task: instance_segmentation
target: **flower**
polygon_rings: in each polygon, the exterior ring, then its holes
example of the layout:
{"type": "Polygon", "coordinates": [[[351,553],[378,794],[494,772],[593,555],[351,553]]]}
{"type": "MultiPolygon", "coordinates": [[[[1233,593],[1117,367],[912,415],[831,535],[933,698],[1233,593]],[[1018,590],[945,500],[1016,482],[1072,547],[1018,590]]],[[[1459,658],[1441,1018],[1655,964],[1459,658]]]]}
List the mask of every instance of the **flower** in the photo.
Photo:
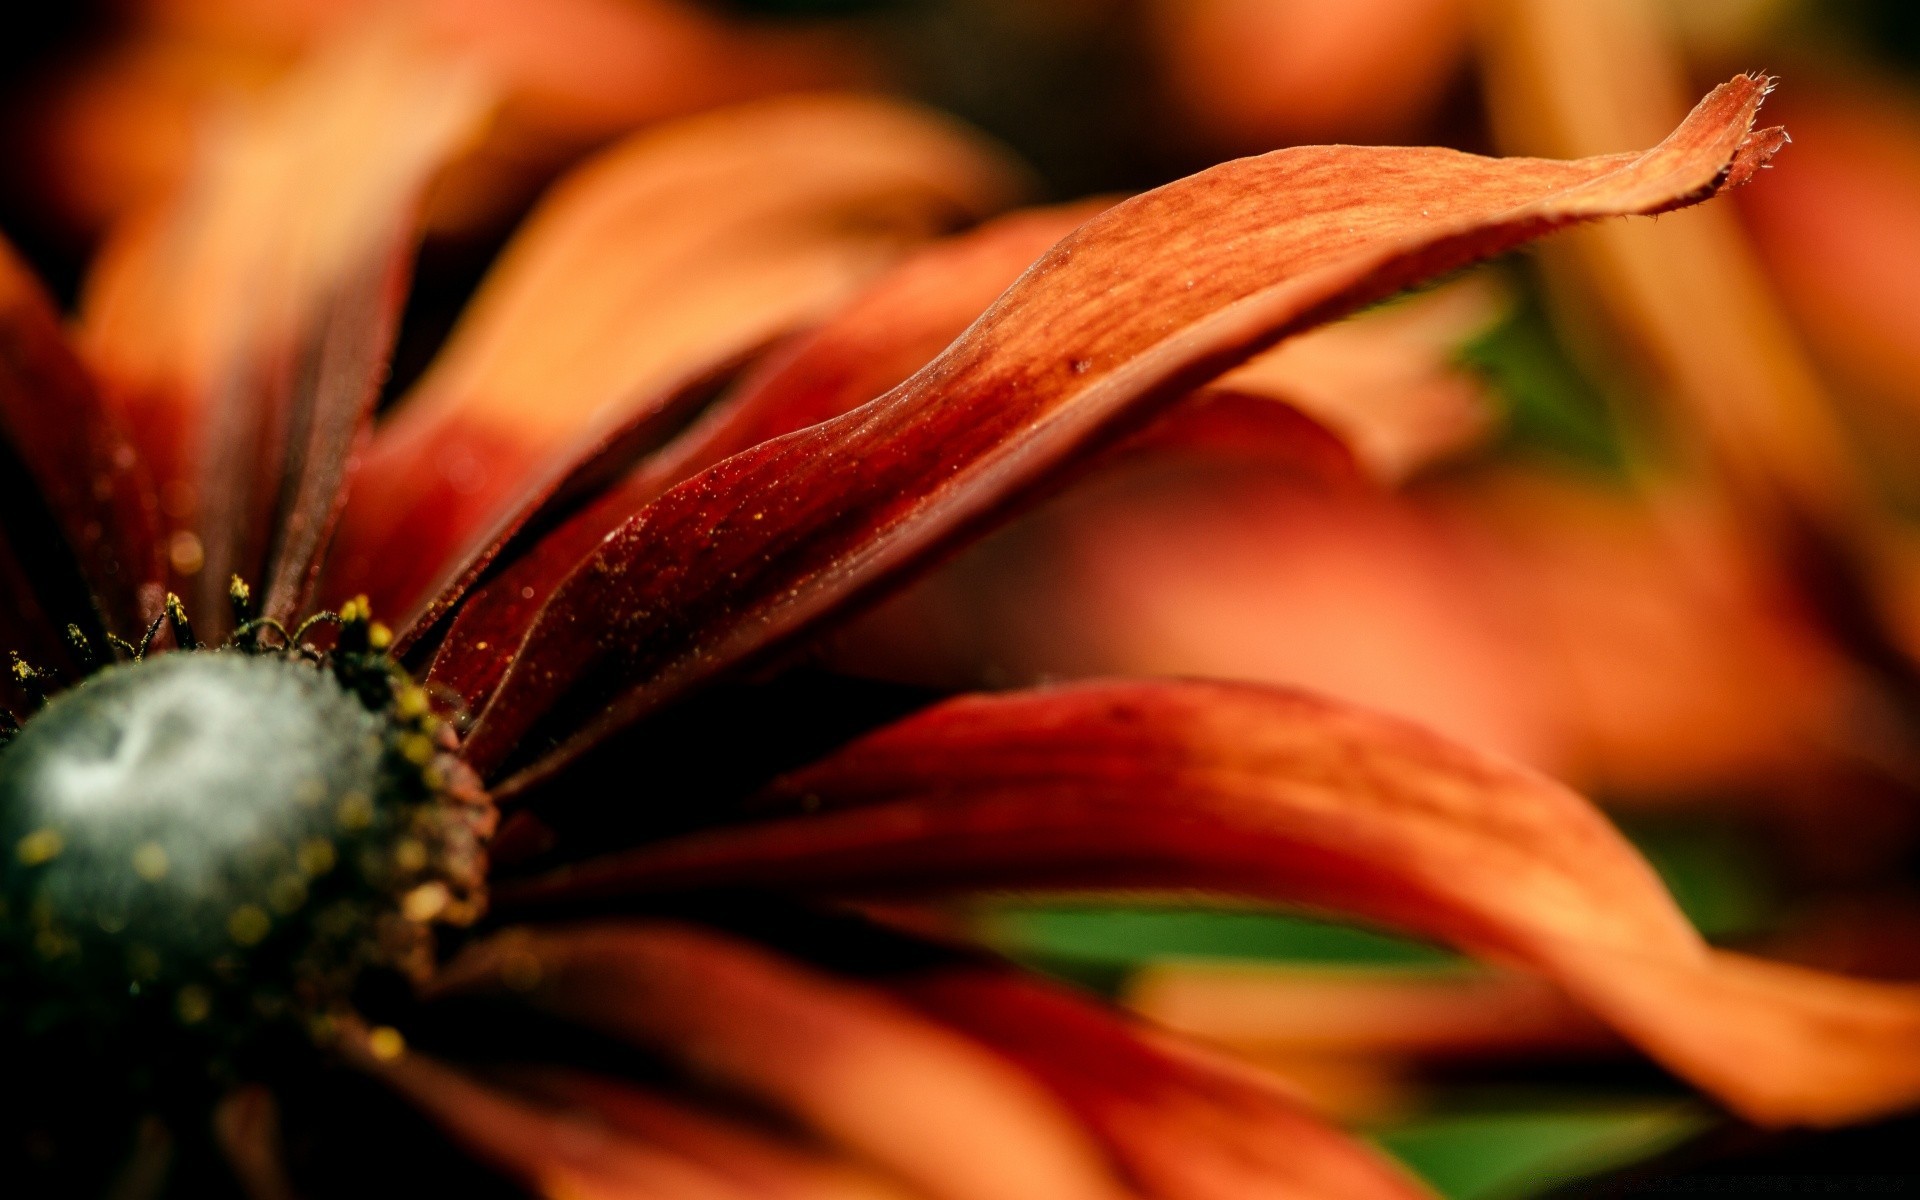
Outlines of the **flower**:
{"type": "Polygon", "coordinates": [[[1400,722],[1292,691],[1227,683],[1098,681],[916,706],[778,668],[830,623],[1254,353],[1398,290],[1573,222],[1687,205],[1747,181],[1783,140],[1751,127],[1767,83],[1737,76],[1649,151],[1559,163],[1415,149],[1305,148],[1227,164],[1115,205],[1017,213],[929,243],[1009,202],[1018,180],[971,136],[931,117],[867,99],[809,96],[716,115],[618,147],[560,184],[507,253],[447,348],[390,418],[370,424],[422,187],[485,117],[486,77],[380,37],[314,63],[212,149],[188,188],[119,228],[90,277],[75,349],[21,265],[5,261],[0,420],[39,496],[5,512],[17,734],[0,761],[0,814],[15,837],[4,875],[8,1034],[31,1073],[3,1097],[21,1178],[65,1195],[117,1169],[122,1119],[142,1114],[116,1187],[209,1191],[216,1160],[253,1196],[452,1189],[468,1179],[396,1095],[485,1167],[543,1195],[913,1195],[957,1198],[1420,1194],[1398,1170],[1306,1109],[1284,1087],[916,927],[913,902],[992,888],[1168,888],[1343,911],[1533,970],[1655,1058],[1757,1121],[1840,1123],[1901,1108],[1920,1096],[1920,1002],[1912,993],[1709,950],[1629,846],[1580,798],[1541,777],[1400,722]],[[289,629],[314,594],[345,596],[335,612],[289,629]],[[689,420],[719,378],[750,360],[748,376],[689,420]]]}

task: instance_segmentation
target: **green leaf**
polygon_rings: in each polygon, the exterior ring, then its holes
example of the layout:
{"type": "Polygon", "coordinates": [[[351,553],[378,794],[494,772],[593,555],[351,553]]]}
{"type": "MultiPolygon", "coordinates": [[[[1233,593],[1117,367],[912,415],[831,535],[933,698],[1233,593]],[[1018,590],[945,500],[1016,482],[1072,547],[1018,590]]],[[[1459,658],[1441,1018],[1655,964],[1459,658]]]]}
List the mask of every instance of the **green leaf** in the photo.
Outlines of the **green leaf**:
{"type": "Polygon", "coordinates": [[[1618,1168],[1653,1157],[1704,1131],[1714,1122],[1705,1109],[1691,1104],[1665,1102],[1542,1110],[1463,1113],[1426,1118],[1376,1135],[1376,1140],[1449,1200],[1519,1200],[1572,1180],[1618,1168]]]}

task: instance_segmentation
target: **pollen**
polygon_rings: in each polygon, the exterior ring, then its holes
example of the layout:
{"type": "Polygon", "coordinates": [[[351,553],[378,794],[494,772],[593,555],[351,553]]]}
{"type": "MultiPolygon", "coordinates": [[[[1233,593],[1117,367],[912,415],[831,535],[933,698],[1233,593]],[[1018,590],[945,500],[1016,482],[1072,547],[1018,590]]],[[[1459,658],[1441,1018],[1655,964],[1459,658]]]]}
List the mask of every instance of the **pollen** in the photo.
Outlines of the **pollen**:
{"type": "Polygon", "coordinates": [[[62,834],[57,829],[42,827],[20,838],[16,845],[16,857],[23,866],[32,867],[47,863],[58,857],[63,851],[65,844],[62,834]]]}
{"type": "Polygon", "coordinates": [[[166,851],[158,842],[148,841],[139,845],[132,854],[131,861],[134,871],[140,878],[149,882],[159,882],[165,878],[170,868],[170,861],[166,851]]]}
{"type": "Polygon", "coordinates": [[[271,920],[265,910],[256,904],[245,904],[233,910],[226,921],[227,932],[233,941],[243,946],[254,946],[263,941],[271,930],[271,920]]]}
{"type": "Polygon", "coordinates": [[[390,1062],[400,1059],[406,1052],[406,1043],[404,1037],[398,1030],[390,1026],[379,1026],[369,1031],[366,1041],[367,1049],[376,1060],[383,1062],[390,1062]]]}
{"type": "Polygon", "coordinates": [[[363,791],[351,791],[342,796],[335,810],[335,820],[342,829],[351,832],[363,831],[371,824],[374,816],[374,807],[371,798],[363,791]]]}

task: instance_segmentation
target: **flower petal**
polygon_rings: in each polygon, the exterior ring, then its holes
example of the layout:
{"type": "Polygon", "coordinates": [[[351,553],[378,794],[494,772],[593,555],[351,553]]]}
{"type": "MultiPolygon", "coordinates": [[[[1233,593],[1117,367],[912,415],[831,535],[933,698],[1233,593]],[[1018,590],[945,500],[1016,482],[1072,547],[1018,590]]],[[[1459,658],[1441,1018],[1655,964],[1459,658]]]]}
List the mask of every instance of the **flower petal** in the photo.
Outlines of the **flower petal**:
{"type": "Polygon", "coordinates": [[[803,1200],[911,1200],[902,1187],[861,1168],[751,1128],[740,1122],[606,1078],[548,1069],[518,1080],[524,1087],[576,1109],[590,1112],[625,1134],[668,1147],[724,1175],[750,1196],[803,1200]]]}
{"type": "Polygon", "coordinates": [[[480,1159],[527,1185],[539,1195],[594,1200],[624,1200],[637,1195],[672,1200],[746,1200],[750,1194],[709,1167],[668,1149],[623,1136],[578,1113],[549,1109],[482,1082],[446,1064],[412,1051],[386,1061],[362,1050],[354,1055],[360,1065],[391,1084],[480,1159]]]}
{"type": "Polygon", "coordinates": [[[0,241],[0,421],[8,443],[51,510],[110,631],[123,633],[141,628],[158,612],[164,568],[157,531],[157,506],[151,481],[134,447],[66,339],[53,304],[12,249],[0,241]]]}
{"type": "Polygon", "coordinates": [[[485,703],[537,613],[568,573],[625,520],[674,485],[734,453],[855,408],[899,384],[943,350],[1041,253],[1106,204],[1097,202],[1017,213],[920,250],[890,271],[821,327],[756,366],[730,395],[600,498],[544,537],[525,555],[464,603],[434,659],[431,681],[453,688],[474,711],[485,703]]]}
{"type": "Polygon", "coordinates": [[[560,1015],[622,1037],[676,1060],[700,1076],[779,1106],[822,1134],[943,1200],[1058,1200],[1120,1196],[1097,1153],[1068,1116],[1023,1075],[973,1045],[870,992],[808,972],[740,942],[685,926],[625,924],[554,930],[514,929],[478,946],[450,966],[437,987],[443,991],[522,986],[530,999],[560,1015]]]}
{"type": "Polygon", "coordinates": [[[1258,1071],[1217,1061],[1197,1048],[1158,1045],[1151,1035],[1057,988],[1000,969],[974,968],[931,972],[890,985],[916,1007],[1006,1054],[1048,1084],[1099,1136],[1147,1193],[1162,1200],[1215,1200],[1222,1197],[1271,1196],[1349,1200],[1411,1200],[1429,1193],[1381,1155],[1308,1111],[1301,1101],[1258,1071]]]}
{"type": "Polygon", "coordinates": [[[517,748],[524,761],[567,739],[542,769],[701,680],[782,646],[994,515],[1072,459],[1099,446],[1206,380],[1278,341],[1432,275],[1586,218],[1672,208],[1704,198],[1772,152],[1777,136],[1749,132],[1766,84],[1744,75],[1714,91],[1664,144],[1644,154],[1564,162],[1484,159],[1442,150],[1305,147],[1224,165],[1118,205],[1063,240],[938,361],[873,405],[734,457],[668,493],[607,540],[551,600],[469,739],[468,754],[492,772],[517,748]]]}
{"type": "Polygon", "coordinates": [[[362,591],[403,630],[438,615],[520,523],[583,463],[613,448],[658,441],[707,383],[755,350],[824,314],[911,243],[1004,205],[1016,187],[1008,169],[973,136],[930,115],[872,98],[790,97],[715,113],[636,136],[577,169],[556,185],[500,260],[434,365],[375,436],[342,522],[328,587],[341,597],[362,591]]]}
{"type": "Polygon", "coordinates": [[[733,885],[853,892],[919,893],[1004,887],[1171,887],[1300,903],[1391,925],[1543,973],[1637,1044],[1757,1121],[1831,1123],[1887,1112],[1920,1101],[1920,989],[1863,983],[1710,953],[1633,848],[1581,797],[1534,773],[1448,743],[1416,727],[1301,694],[1237,684],[1099,683],[948,702],[881,731],[774,785],[768,801],[794,818],[691,836],[499,890],[499,903],[733,885]]]}
{"type": "Polygon", "coordinates": [[[1135,972],[1125,986],[1125,1005],[1160,1025],[1239,1052],[1260,1055],[1356,1055],[1453,1059],[1591,1052],[1619,1046],[1607,1030],[1548,981],[1530,974],[1426,967],[1357,968],[1273,963],[1176,962],[1152,963],[1135,972]]]}
{"type": "Polygon", "coordinates": [[[350,455],[369,418],[399,315],[420,195],[433,173],[474,131],[490,103],[485,84],[466,69],[427,57],[382,28],[332,48],[212,133],[201,167],[171,199],[120,223],[87,281],[81,325],[82,342],[157,479],[175,580],[196,603],[195,618],[221,628],[229,574],[265,579],[266,611],[285,617],[302,603],[340,499],[350,455]]]}

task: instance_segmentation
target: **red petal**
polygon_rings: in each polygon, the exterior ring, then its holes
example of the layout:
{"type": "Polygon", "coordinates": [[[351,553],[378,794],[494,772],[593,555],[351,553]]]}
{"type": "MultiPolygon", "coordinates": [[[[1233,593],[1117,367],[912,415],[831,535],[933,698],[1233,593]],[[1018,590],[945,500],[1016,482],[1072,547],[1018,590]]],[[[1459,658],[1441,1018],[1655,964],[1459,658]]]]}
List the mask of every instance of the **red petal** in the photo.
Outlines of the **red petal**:
{"type": "Polygon", "coordinates": [[[1197,1049],[1155,1045],[1146,1033],[1056,988],[1003,971],[973,969],[935,972],[894,985],[912,1004],[1006,1054],[1045,1082],[1094,1130],[1147,1193],[1162,1200],[1212,1200],[1219,1197],[1271,1196],[1409,1200],[1429,1194],[1387,1159],[1305,1109],[1301,1101],[1256,1071],[1217,1062],[1197,1049]]]}
{"type": "Polygon", "coordinates": [[[1416,727],[1296,693],[1233,684],[1104,683],[952,701],[892,726],[777,784],[769,799],[782,810],[810,814],[649,847],[499,892],[500,903],[730,885],[908,893],[1005,887],[1172,887],[1275,899],[1358,915],[1541,971],[1649,1052],[1758,1121],[1831,1123],[1886,1112],[1920,1101],[1920,992],[1711,956],[1637,853],[1580,796],[1526,770],[1451,745],[1416,727]]]}
{"type": "Polygon", "coordinates": [[[201,168],[172,199],[118,227],[87,283],[82,324],[83,342],[156,477],[170,530],[169,552],[180,589],[196,601],[195,619],[221,629],[229,573],[264,579],[267,611],[285,617],[301,604],[335,514],[351,452],[369,417],[397,320],[420,195],[432,173],[470,134],[486,110],[485,89],[463,69],[430,60],[383,33],[356,40],[318,58],[215,132],[201,168]]]}
{"type": "Polygon", "coordinates": [[[462,1072],[420,1054],[408,1052],[388,1062],[362,1050],[354,1055],[360,1065],[390,1083],[478,1158],[523,1183],[539,1195],[598,1200],[629,1200],[636,1195],[665,1200],[743,1200],[743,1193],[717,1171],[671,1150],[619,1135],[588,1115],[545,1108],[483,1083],[462,1072]]]}
{"type": "Polygon", "coordinates": [[[1014,190],[1008,171],[973,137],[926,114],[874,99],[818,96],[782,99],[708,115],[634,137],[576,170],[557,184],[506,251],[434,365],[375,438],[343,520],[328,587],[341,596],[363,591],[403,629],[442,611],[500,545],[582,463],[615,446],[655,441],[714,377],[770,341],[816,319],[913,241],[1001,206],[1014,190]]]}
{"type": "Polygon", "coordinates": [[[725,399],[596,502],[545,536],[526,556],[465,602],[434,660],[431,680],[454,688],[474,711],[483,706],[535,616],[569,572],[621,523],[674,485],[721,460],[769,439],[841,414],[894,388],[945,348],[1042,252],[1105,205],[1099,202],[1015,214],[916,252],[817,330],[764,361],[725,399]]]}
{"type": "Polygon", "coordinates": [[[708,676],[783,645],[987,519],[1063,465],[1218,373],[1279,340],[1427,277],[1579,220],[1623,212],[1662,211],[1706,197],[1772,142],[1748,132],[1766,84],[1744,75],[1714,91],[1667,142],[1647,153],[1570,162],[1484,159],[1440,150],[1301,147],[1221,166],[1116,206],[1059,244],[938,361],[875,404],[732,458],[675,489],[624,526],[556,593],[469,739],[469,755],[495,770],[537,724],[573,735],[545,767],[708,676]]]}
{"type": "Polygon", "coordinates": [[[110,630],[124,634],[140,629],[158,612],[159,595],[153,588],[165,578],[156,529],[157,503],[143,463],[65,338],[55,309],[28,269],[5,243],[0,241],[0,417],[7,439],[55,516],[110,630]]]}
{"type": "Polygon", "coordinates": [[[625,1038],[677,1061],[700,1076],[780,1107],[815,1130],[933,1195],[955,1200],[1064,1200],[1119,1196],[1096,1151],[1066,1114],[1026,1077],[977,1047],[873,993],[805,971],[742,943],[682,926],[602,925],[555,931],[515,929],[475,948],[448,968],[441,989],[521,985],[533,1001],[562,1015],[625,1038]]]}
{"type": "Polygon", "coordinates": [[[532,1090],[575,1109],[591,1112],[621,1132],[668,1148],[719,1173],[741,1189],[745,1196],[794,1200],[910,1200],[904,1189],[863,1169],[707,1111],[607,1079],[556,1070],[544,1070],[521,1081],[532,1090]]]}

